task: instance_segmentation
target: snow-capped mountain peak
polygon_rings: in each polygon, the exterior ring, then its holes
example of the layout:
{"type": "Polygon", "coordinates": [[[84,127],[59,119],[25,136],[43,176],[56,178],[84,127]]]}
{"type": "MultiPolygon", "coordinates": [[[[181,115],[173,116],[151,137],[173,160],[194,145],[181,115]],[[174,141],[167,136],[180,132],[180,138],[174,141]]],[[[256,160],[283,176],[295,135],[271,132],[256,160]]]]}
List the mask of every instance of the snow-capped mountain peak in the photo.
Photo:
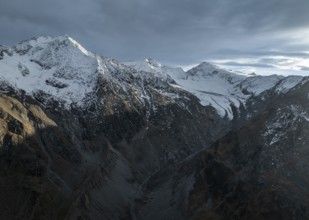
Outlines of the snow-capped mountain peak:
{"type": "Polygon", "coordinates": [[[161,68],[163,65],[157,61],[151,58],[147,58],[146,60],[145,58],[145,62],[150,66],[154,67],[161,68]]]}
{"type": "Polygon", "coordinates": [[[153,59],[149,58],[146,59],[142,61],[133,61],[125,62],[124,64],[128,66],[130,66],[140,71],[142,71],[154,73],[161,73],[163,65],[157,61],[153,59]]]}
{"type": "Polygon", "coordinates": [[[14,46],[13,47],[14,50],[21,55],[23,55],[30,51],[34,53],[43,49],[52,47],[55,49],[59,49],[60,46],[70,48],[71,46],[71,49],[75,47],[76,48],[86,55],[90,55],[92,53],[90,53],[82,46],[76,41],[74,39],[67,35],[63,36],[53,37],[46,36],[48,37],[43,37],[31,38],[33,39],[23,41],[19,43],[14,46]]]}
{"type": "Polygon", "coordinates": [[[67,35],[67,39],[72,42],[73,45],[77,48],[83,53],[88,56],[94,55],[87,50],[80,44],[72,38],[68,36],[67,35]]]}
{"type": "Polygon", "coordinates": [[[208,72],[218,69],[219,67],[214,64],[212,64],[208,62],[205,61],[201,63],[191,69],[191,71],[194,70],[198,70],[204,72],[208,72]]]}
{"type": "Polygon", "coordinates": [[[172,82],[173,80],[173,74],[184,74],[184,71],[180,68],[174,68],[163,65],[154,59],[148,58],[142,61],[133,61],[125,62],[123,63],[127,66],[129,66],[137,70],[138,71],[148,72],[153,74],[157,77],[167,81],[172,82]]]}
{"type": "Polygon", "coordinates": [[[143,83],[150,84],[156,87],[153,89],[165,88],[157,91],[162,95],[167,96],[171,99],[178,96],[173,93],[176,89],[170,85],[175,83],[166,72],[170,72],[168,67],[163,66],[158,62],[151,59],[147,59],[140,63],[135,63],[139,68],[138,72],[129,67],[119,63],[114,59],[103,57],[90,52],[69,36],[54,37],[44,37],[34,38],[20,43],[10,48],[0,47],[0,82],[18,91],[22,90],[28,95],[36,97],[41,94],[47,97],[45,100],[50,99],[59,101],[69,108],[73,104],[79,106],[97,99],[104,99],[105,93],[107,91],[113,94],[121,94],[127,97],[131,94],[135,94],[135,99],[144,103],[144,99],[150,99],[147,89],[143,83]],[[168,88],[172,92],[167,92],[168,88]]]}
{"type": "Polygon", "coordinates": [[[23,90],[29,94],[33,94],[42,91],[69,104],[73,102],[79,103],[87,94],[92,91],[96,80],[96,75],[97,61],[95,56],[89,52],[73,39],[68,36],[61,36],[57,37],[42,37],[34,38],[19,43],[7,50],[11,53],[4,52],[2,58],[0,59],[1,73],[0,79],[13,87],[23,90]]]}
{"type": "Polygon", "coordinates": [[[202,63],[191,69],[187,71],[188,74],[194,77],[203,77],[210,78],[208,77],[214,78],[212,77],[220,78],[224,79],[230,82],[230,83],[234,83],[240,81],[240,80],[244,80],[247,76],[232,72],[222,69],[214,64],[213,64],[206,62],[202,62],[202,63]]]}

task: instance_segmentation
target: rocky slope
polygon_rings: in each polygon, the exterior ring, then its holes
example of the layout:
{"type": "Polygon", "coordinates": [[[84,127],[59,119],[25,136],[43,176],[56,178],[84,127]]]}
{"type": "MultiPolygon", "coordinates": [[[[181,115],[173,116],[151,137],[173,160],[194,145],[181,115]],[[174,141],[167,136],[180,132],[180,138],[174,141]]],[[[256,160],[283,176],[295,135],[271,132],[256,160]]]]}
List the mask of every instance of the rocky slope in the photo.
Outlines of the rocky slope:
{"type": "MultiPolygon", "coordinates": [[[[274,100],[294,99],[291,94],[298,93],[307,96],[305,79],[301,77],[261,76],[245,76],[229,72],[207,63],[203,63],[185,73],[182,69],[164,66],[154,60],[148,59],[143,62],[133,62],[122,64],[113,59],[91,53],[70,37],[65,36],[56,38],[44,37],[36,38],[22,42],[12,47],[0,46],[0,163],[2,168],[0,172],[0,219],[154,219],[159,209],[161,214],[159,219],[170,218],[185,219],[204,215],[208,208],[205,179],[208,175],[201,174],[208,162],[203,162],[204,155],[213,154],[215,140],[226,140],[223,136],[232,130],[237,137],[239,127],[247,126],[260,115],[281,111],[270,111],[280,105],[274,100]]],[[[306,118],[306,106],[290,105],[291,112],[298,112],[299,117],[306,118]]],[[[284,140],[284,135],[273,131],[271,142],[284,140]]],[[[238,152],[248,155],[252,151],[248,148],[227,156],[236,157],[238,152]]],[[[211,205],[212,215],[228,216],[216,210],[211,205]]],[[[233,147],[228,144],[224,152],[234,152],[233,147]]],[[[218,204],[225,195],[225,191],[217,197],[218,204]]],[[[250,133],[243,135],[254,140],[255,136],[250,133]]],[[[210,181],[217,181],[210,171],[210,181]]],[[[262,123],[277,123],[265,119],[262,123]]],[[[256,141],[259,146],[265,143],[256,141]]],[[[256,170],[249,170],[253,175],[256,170]]],[[[244,156],[244,161],[249,159],[244,156]]]]}
{"type": "Polygon", "coordinates": [[[309,150],[308,146],[309,112],[308,98],[309,88],[308,78],[306,78],[285,95],[277,95],[272,103],[255,117],[248,121],[239,129],[230,132],[207,149],[199,152],[181,163],[160,171],[144,186],[145,198],[140,201],[136,201],[139,207],[136,211],[137,215],[140,219],[279,219],[309,219],[309,187],[308,168],[309,150]]]}

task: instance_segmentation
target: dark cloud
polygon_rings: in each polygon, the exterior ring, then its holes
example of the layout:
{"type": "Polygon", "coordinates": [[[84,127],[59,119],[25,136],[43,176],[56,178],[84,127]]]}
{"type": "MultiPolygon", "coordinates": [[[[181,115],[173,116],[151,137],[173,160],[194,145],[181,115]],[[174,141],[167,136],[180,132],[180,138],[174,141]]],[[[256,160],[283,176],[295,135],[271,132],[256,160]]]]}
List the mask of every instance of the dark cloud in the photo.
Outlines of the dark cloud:
{"type": "Polygon", "coordinates": [[[231,57],[275,55],[308,57],[308,53],[292,53],[286,51],[309,50],[308,44],[299,40],[301,36],[301,30],[309,26],[308,14],[309,10],[309,0],[303,0],[168,0],[65,0],[29,0],[25,1],[13,0],[2,0],[0,10],[0,44],[13,44],[17,42],[34,36],[47,35],[54,36],[68,34],[83,44],[86,48],[107,56],[112,56],[122,60],[135,59],[142,59],[146,57],[152,57],[168,64],[183,65],[197,63],[206,59],[231,57]]]}
{"type": "Polygon", "coordinates": [[[299,68],[303,71],[309,71],[309,67],[303,66],[302,66],[299,68]]]}

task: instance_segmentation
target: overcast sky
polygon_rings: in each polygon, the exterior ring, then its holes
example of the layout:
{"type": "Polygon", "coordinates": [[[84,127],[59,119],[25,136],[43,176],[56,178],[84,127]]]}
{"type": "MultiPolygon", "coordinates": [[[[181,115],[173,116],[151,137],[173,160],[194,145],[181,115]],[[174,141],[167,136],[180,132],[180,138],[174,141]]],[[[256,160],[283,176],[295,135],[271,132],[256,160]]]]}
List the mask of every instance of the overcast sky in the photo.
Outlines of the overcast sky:
{"type": "Polygon", "coordinates": [[[85,48],[105,56],[110,56],[120,60],[139,60],[150,57],[155,59],[164,64],[180,66],[190,66],[206,60],[218,63],[229,68],[249,69],[253,71],[259,68],[270,72],[274,69],[300,71],[305,74],[309,73],[309,0],[0,0],[0,44],[11,45],[25,39],[37,36],[55,36],[67,34],[82,44],[85,48]]]}

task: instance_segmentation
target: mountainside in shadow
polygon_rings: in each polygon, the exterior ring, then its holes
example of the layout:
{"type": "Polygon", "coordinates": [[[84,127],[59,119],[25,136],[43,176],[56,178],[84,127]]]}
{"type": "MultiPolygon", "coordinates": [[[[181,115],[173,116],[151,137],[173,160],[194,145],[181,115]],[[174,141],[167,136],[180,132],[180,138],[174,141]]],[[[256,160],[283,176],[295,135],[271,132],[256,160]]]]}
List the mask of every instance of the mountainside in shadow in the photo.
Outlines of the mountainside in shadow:
{"type": "Polygon", "coordinates": [[[308,77],[295,88],[284,95],[277,95],[273,102],[257,115],[243,124],[241,128],[232,130],[212,144],[209,148],[201,151],[182,162],[161,171],[154,175],[143,188],[146,196],[141,200],[136,202],[140,207],[135,210],[139,219],[283,219],[309,219],[309,187],[308,168],[309,150],[308,146],[309,116],[308,94],[309,90],[308,77]]]}
{"type": "Polygon", "coordinates": [[[0,46],[0,166],[0,219],[194,219],[217,218],[221,219],[274,218],[307,219],[308,215],[307,159],[308,155],[306,133],[309,119],[307,101],[308,92],[307,78],[292,76],[247,76],[229,72],[206,62],[186,72],[179,68],[167,67],[151,59],[140,62],[120,63],[116,60],[91,53],[70,37],[42,37],[24,41],[12,47],[0,46]]]}

